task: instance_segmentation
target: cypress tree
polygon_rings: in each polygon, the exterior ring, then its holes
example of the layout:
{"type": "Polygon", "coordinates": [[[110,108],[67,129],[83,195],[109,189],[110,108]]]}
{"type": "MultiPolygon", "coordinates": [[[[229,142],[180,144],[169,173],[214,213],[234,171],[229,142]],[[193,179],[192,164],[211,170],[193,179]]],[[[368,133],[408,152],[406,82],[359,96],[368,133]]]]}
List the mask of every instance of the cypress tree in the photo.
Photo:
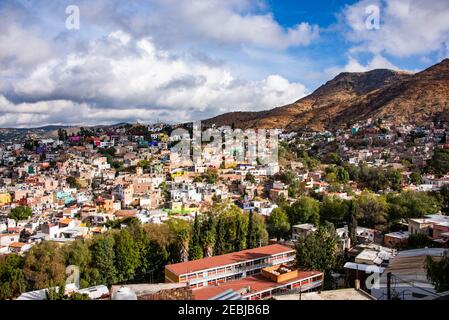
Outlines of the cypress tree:
{"type": "Polygon", "coordinates": [[[196,212],[195,216],[193,228],[192,243],[193,246],[199,245],[200,243],[200,231],[201,227],[197,213],[196,212]]]}
{"type": "Polygon", "coordinates": [[[244,234],[242,222],[240,218],[238,219],[237,219],[235,244],[234,245],[234,251],[240,251],[244,249],[244,234]]]}
{"type": "Polygon", "coordinates": [[[194,260],[201,259],[203,256],[203,252],[200,243],[200,234],[201,228],[198,216],[199,215],[195,214],[194,224],[193,227],[193,231],[192,229],[193,234],[191,238],[191,242],[189,248],[189,260],[194,260]]]}
{"type": "Polygon", "coordinates": [[[249,217],[248,225],[247,238],[247,248],[250,249],[255,248],[257,245],[256,234],[254,226],[254,217],[253,212],[254,211],[250,210],[249,217]]]}
{"type": "Polygon", "coordinates": [[[201,230],[201,237],[200,235],[201,241],[201,245],[203,249],[203,256],[205,257],[209,257],[213,256],[214,247],[216,236],[216,232],[214,219],[213,218],[210,214],[208,219],[202,223],[201,230]]]}
{"type": "Polygon", "coordinates": [[[353,199],[351,200],[349,208],[348,230],[350,239],[351,239],[351,245],[354,246],[357,244],[357,223],[356,210],[353,199]]]}
{"type": "Polygon", "coordinates": [[[220,255],[225,253],[225,248],[226,244],[225,241],[225,234],[226,232],[224,222],[222,218],[223,217],[220,217],[217,223],[216,230],[216,237],[214,250],[214,254],[216,255],[220,255]]]}

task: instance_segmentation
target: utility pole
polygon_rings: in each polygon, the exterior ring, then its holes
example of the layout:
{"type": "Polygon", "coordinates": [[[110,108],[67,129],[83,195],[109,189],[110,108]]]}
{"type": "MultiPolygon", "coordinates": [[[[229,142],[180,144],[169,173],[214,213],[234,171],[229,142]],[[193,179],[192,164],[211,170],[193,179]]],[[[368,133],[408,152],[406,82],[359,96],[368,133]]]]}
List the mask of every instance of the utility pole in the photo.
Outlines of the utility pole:
{"type": "Polygon", "coordinates": [[[391,300],[391,282],[392,274],[393,273],[389,272],[387,274],[387,300],[391,300]]]}

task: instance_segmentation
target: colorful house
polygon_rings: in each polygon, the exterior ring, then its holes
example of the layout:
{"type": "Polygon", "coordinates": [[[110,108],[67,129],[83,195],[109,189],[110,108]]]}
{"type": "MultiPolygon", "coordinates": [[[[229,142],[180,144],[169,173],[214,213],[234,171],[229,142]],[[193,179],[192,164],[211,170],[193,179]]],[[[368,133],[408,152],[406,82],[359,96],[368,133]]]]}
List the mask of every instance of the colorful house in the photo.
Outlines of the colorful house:
{"type": "Polygon", "coordinates": [[[12,199],[11,194],[4,192],[6,193],[0,193],[0,203],[1,205],[8,204],[12,202],[12,199]]]}

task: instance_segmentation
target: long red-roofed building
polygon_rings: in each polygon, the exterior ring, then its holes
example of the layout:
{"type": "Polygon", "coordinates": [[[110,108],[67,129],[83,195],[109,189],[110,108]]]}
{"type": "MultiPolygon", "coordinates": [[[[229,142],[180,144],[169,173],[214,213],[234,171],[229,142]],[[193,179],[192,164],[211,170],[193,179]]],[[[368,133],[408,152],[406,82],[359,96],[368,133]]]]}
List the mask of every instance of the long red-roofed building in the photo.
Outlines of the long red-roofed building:
{"type": "Polygon", "coordinates": [[[304,272],[291,268],[295,260],[295,250],[290,247],[278,244],[266,246],[192,261],[168,265],[165,268],[165,282],[183,282],[189,285],[193,290],[195,299],[202,300],[209,299],[227,290],[232,290],[240,293],[244,299],[263,299],[269,297],[275,292],[281,292],[295,289],[301,286],[308,289],[312,289],[322,285],[323,273],[316,271],[304,272]]]}

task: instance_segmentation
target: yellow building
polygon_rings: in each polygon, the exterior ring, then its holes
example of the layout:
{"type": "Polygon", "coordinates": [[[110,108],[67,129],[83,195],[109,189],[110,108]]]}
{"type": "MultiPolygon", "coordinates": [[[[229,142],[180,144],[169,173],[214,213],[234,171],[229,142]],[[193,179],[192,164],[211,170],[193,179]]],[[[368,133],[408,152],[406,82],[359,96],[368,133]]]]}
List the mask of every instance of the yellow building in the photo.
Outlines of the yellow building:
{"type": "Polygon", "coordinates": [[[8,204],[12,202],[12,198],[10,194],[8,193],[0,193],[0,203],[1,205],[8,204]]]}

